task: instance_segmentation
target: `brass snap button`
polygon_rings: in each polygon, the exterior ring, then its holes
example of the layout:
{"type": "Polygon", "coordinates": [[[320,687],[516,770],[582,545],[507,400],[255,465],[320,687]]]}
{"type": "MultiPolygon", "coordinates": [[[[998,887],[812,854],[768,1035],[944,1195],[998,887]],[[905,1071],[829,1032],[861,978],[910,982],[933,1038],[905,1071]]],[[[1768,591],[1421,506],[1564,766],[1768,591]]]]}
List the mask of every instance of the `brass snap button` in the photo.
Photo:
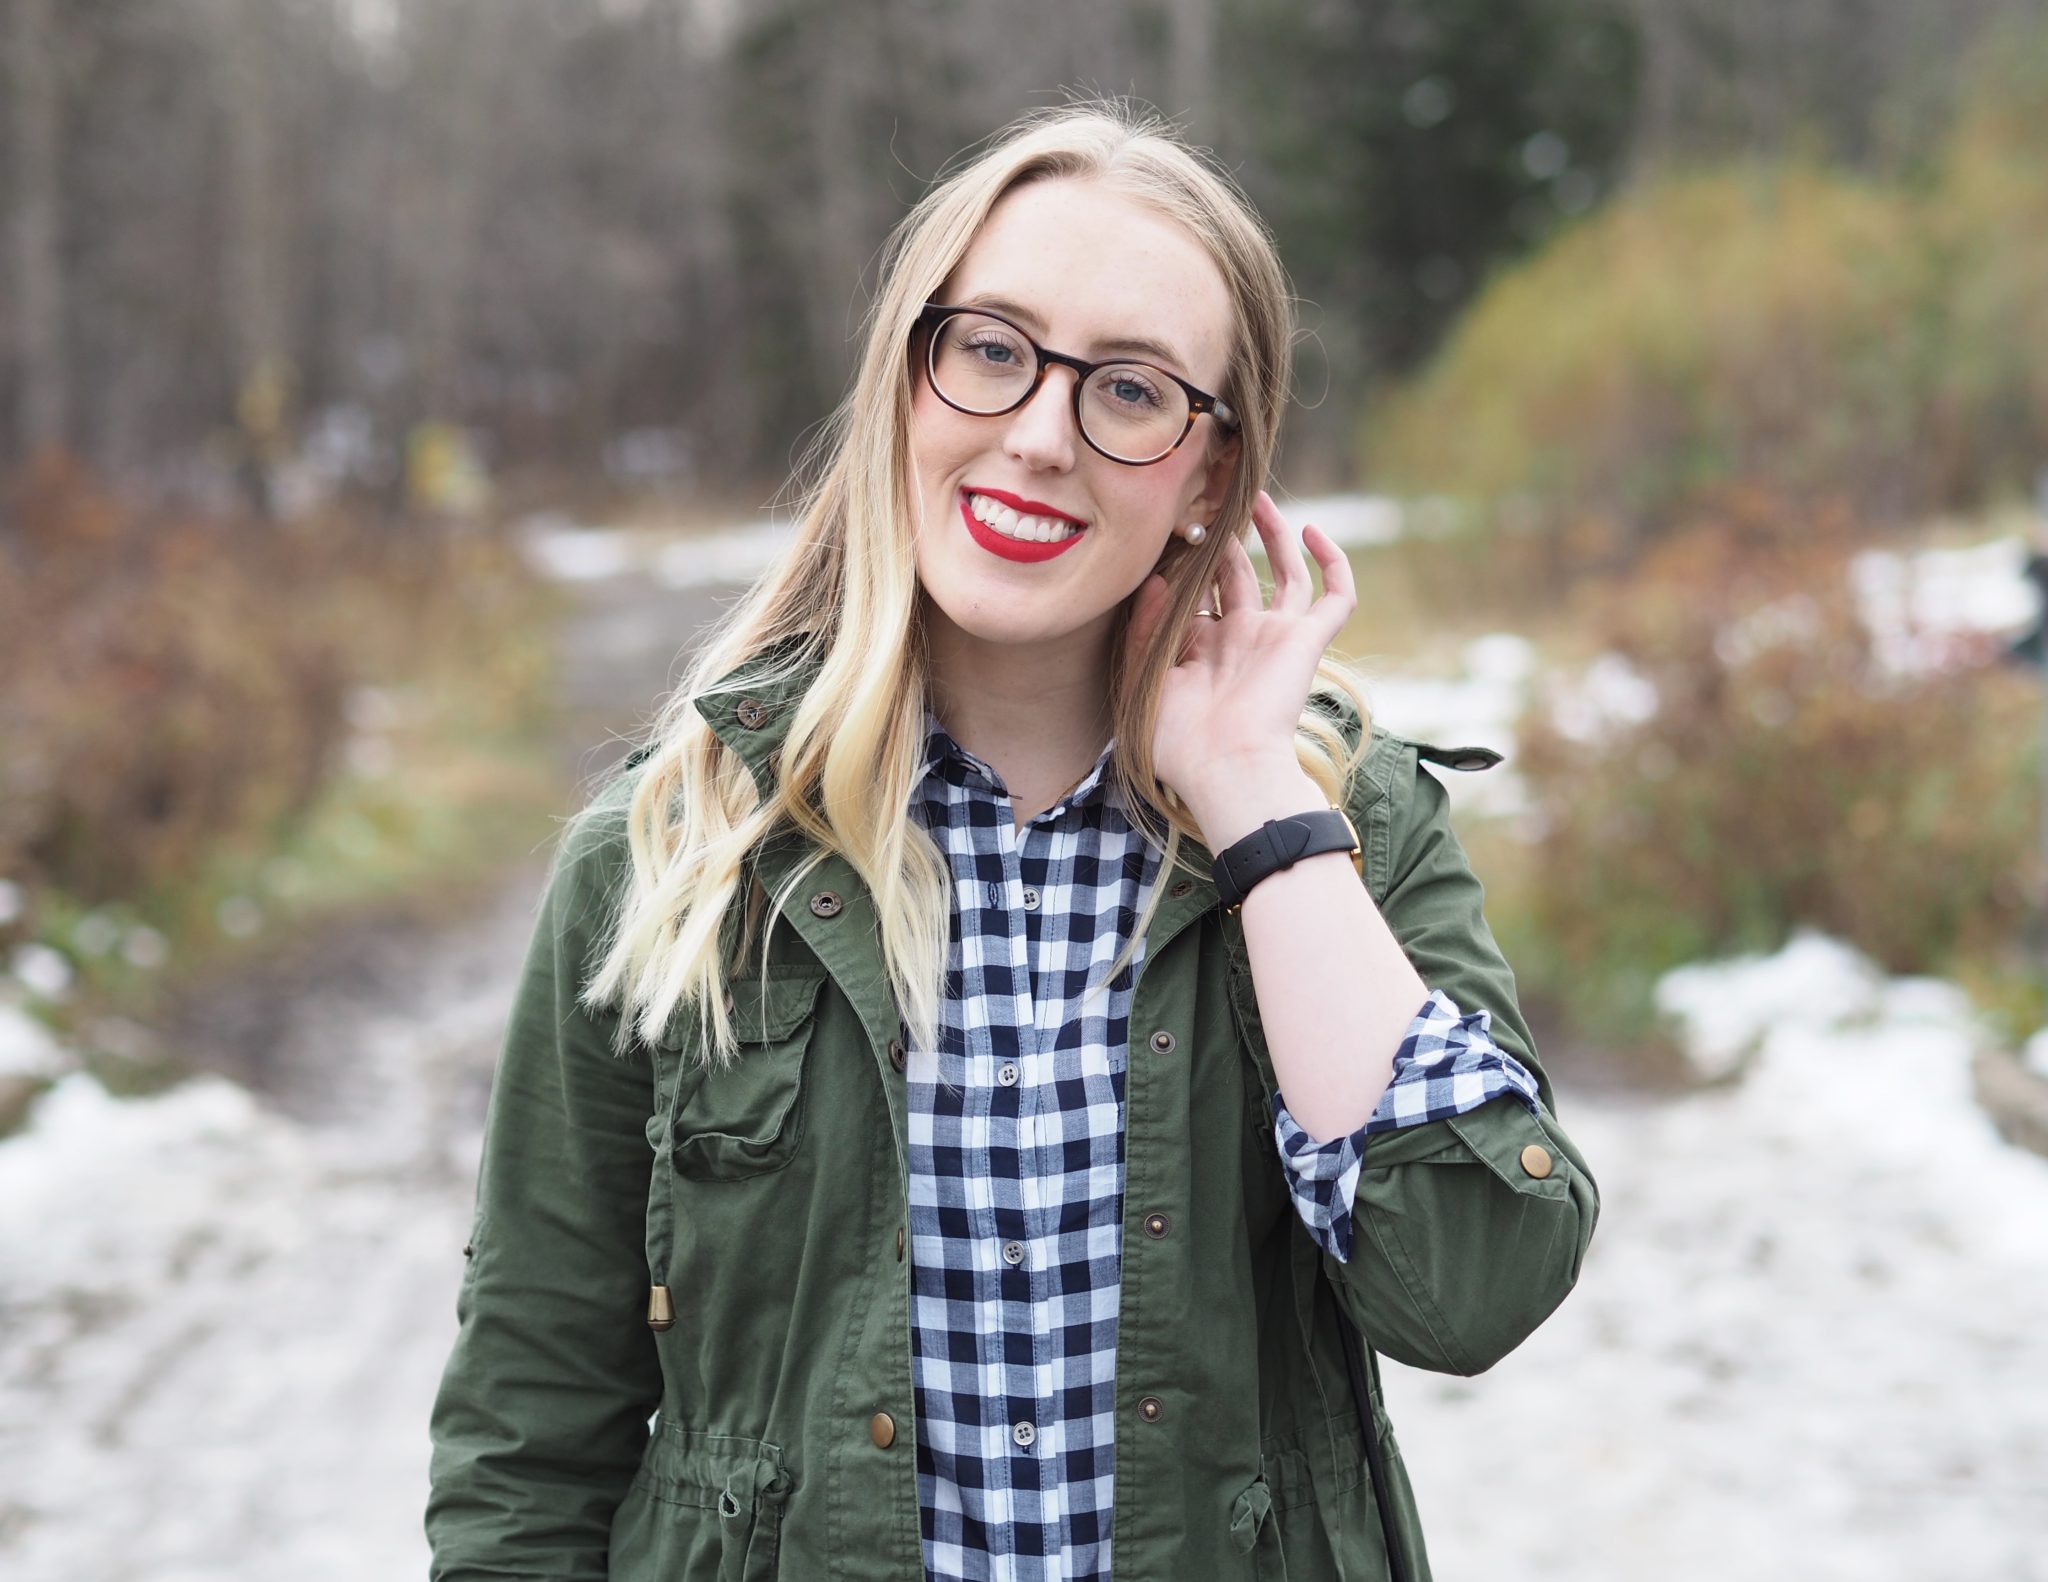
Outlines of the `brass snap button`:
{"type": "Polygon", "coordinates": [[[888,1448],[893,1444],[896,1428],[892,1417],[887,1412],[877,1412],[870,1418],[869,1429],[872,1442],[879,1448],[888,1448]]]}
{"type": "Polygon", "coordinates": [[[809,902],[810,910],[818,917],[829,918],[837,915],[843,908],[843,900],[836,892],[825,890],[812,895],[809,902]]]}
{"type": "Polygon", "coordinates": [[[892,1067],[900,1073],[906,1069],[907,1059],[906,1052],[902,1043],[898,1041],[891,1041],[888,1051],[888,1057],[892,1067]]]}
{"type": "Polygon", "coordinates": [[[1147,1215],[1143,1222],[1145,1233],[1157,1239],[1163,1239],[1168,1233],[1170,1222],[1166,1215],[1158,1213],[1147,1215]]]}
{"type": "Polygon", "coordinates": [[[1191,892],[1194,887],[1193,880],[1183,879],[1174,884],[1169,892],[1171,897],[1176,899],[1184,897],[1191,892]]]}
{"type": "Polygon", "coordinates": [[[736,707],[736,718],[741,725],[748,729],[757,729],[769,718],[769,709],[757,699],[745,698],[736,707]]]}
{"type": "Polygon", "coordinates": [[[1528,1176],[1539,1179],[1545,1178],[1552,1172],[1553,1162],[1550,1152],[1540,1145],[1532,1143],[1521,1149],[1520,1162],[1528,1176]]]}
{"type": "Polygon", "coordinates": [[[1150,1045],[1155,1052],[1164,1054],[1173,1052],[1177,1046],[1175,1035],[1166,1029],[1160,1029],[1151,1034],[1150,1045]]]}
{"type": "Polygon", "coordinates": [[[1138,1404],[1139,1415],[1147,1422],[1158,1422],[1163,1415],[1163,1403],[1156,1397],[1146,1396],[1138,1404]]]}

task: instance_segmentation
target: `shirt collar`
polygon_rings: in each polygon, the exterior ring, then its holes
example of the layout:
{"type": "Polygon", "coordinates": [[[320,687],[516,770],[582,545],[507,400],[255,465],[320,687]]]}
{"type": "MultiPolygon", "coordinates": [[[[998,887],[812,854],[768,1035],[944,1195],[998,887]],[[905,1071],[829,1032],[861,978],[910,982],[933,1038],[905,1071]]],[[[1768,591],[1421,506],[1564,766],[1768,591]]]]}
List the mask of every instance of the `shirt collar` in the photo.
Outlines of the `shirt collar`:
{"type": "MultiPolygon", "coordinates": [[[[959,744],[928,706],[925,712],[926,751],[916,790],[930,776],[962,789],[978,787],[997,799],[1008,799],[1010,794],[996,769],[959,744]]],[[[1040,818],[1055,815],[1067,808],[1082,808],[1097,804],[1122,807],[1122,800],[1116,778],[1110,771],[1116,742],[1113,737],[1103,748],[1089,771],[1040,818]]]]}

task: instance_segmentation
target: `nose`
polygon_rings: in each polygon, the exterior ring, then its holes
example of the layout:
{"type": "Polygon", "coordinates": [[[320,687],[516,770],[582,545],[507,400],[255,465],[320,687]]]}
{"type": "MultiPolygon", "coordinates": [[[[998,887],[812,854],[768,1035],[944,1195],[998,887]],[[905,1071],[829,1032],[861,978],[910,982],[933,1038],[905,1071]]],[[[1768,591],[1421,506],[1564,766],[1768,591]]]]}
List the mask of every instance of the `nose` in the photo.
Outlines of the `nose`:
{"type": "Polygon", "coordinates": [[[1073,384],[1079,375],[1068,367],[1054,366],[1047,369],[1035,393],[1018,409],[1007,417],[1005,452],[1035,470],[1069,471],[1074,464],[1078,439],[1074,423],[1073,384]]]}

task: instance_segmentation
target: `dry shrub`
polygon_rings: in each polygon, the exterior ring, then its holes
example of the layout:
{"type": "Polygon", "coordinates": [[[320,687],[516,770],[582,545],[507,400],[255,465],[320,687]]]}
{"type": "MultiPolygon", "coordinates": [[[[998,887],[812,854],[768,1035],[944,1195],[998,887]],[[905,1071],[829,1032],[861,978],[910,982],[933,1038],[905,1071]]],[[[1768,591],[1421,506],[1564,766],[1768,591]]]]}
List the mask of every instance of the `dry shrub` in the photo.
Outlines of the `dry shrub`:
{"type": "Polygon", "coordinates": [[[1648,540],[1686,520],[1710,491],[1732,480],[1766,477],[1811,508],[1839,498],[1869,525],[1901,525],[2026,494],[2048,449],[2048,26],[2037,21],[1997,33],[1975,60],[1957,119],[1923,183],[1882,182],[1797,159],[1677,173],[1636,187],[1488,285],[1420,381],[1368,415],[1364,449],[1374,486],[1401,495],[1454,497],[1475,534],[1476,571],[1491,585],[1564,587],[1579,572],[1614,568],[1648,540]]]}
{"type": "Polygon", "coordinates": [[[1929,264],[1914,206],[1899,195],[1809,165],[1794,164],[1682,176],[1629,194],[1522,266],[1504,274],[1480,297],[1423,381],[1372,419],[1367,443],[1375,481],[1400,494],[1448,491],[1476,503],[1481,520],[1518,507],[1563,561],[1586,561],[1554,541],[1564,522],[1624,542],[1664,529],[1701,490],[1733,476],[1771,476],[1816,498],[1852,483],[1859,507],[1907,514],[1931,497],[1916,437],[1926,406],[1912,333],[1930,295],[1929,264]]]}
{"type": "Polygon", "coordinates": [[[0,565],[0,870],[91,904],[177,883],[219,842],[268,839],[321,791],[346,732],[345,703],[355,684],[404,672],[443,622],[474,552],[435,538],[330,514],[283,526],[247,517],[140,509],[104,488],[66,457],[46,454],[9,489],[0,565]]]}
{"type": "Polygon", "coordinates": [[[2038,824],[2038,686],[1983,638],[1954,638],[1925,671],[1894,674],[1859,612],[1847,565],[1861,532],[1845,507],[1807,509],[1766,490],[1730,487],[1653,549],[1630,579],[1588,591],[1576,613],[1597,641],[1625,655],[1658,692],[1655,715],[1587,742],[1564,734],[1545,708],[1523,722],[1519,763],[1545,824],[1515,936],[1538,981],[1583,1003],[1601,998],[1642,1011],[1654,976],[1689,959],[1777,947],[1801,924],[1845,937],[1893,971],[1951,971],[1960,958],[2005,950],[2026,919],[2038,824]]]}

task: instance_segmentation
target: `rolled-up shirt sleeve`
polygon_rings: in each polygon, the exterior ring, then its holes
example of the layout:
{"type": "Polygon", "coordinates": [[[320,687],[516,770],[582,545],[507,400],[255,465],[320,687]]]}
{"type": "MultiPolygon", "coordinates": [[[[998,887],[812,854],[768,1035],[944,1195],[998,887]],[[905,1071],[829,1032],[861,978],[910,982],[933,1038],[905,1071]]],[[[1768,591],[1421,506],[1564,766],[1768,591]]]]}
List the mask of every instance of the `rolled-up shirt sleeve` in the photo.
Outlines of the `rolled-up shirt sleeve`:
{"type": "Polygon", "coordinates": [[[1530,1071],[1491,1039],[1489,1011],[1463,1012],[1447,994],[1435,989],[1412,1020],[1394,1059],[1392,1078],[1370,1118],[1352,1134],[1318,1143],[1293,1119],[1280,1095],[1274,1094],[1275,1136],[1295,1207],[1314,1240],[1340,1262],[1348,1262],[1352,1242],[1353,1204],[1368,1136],[1468,1112],[1504,1094],[1515,1096],[1535,1114],[1541,1114],[1537,1082],[1530,1071]]]}

